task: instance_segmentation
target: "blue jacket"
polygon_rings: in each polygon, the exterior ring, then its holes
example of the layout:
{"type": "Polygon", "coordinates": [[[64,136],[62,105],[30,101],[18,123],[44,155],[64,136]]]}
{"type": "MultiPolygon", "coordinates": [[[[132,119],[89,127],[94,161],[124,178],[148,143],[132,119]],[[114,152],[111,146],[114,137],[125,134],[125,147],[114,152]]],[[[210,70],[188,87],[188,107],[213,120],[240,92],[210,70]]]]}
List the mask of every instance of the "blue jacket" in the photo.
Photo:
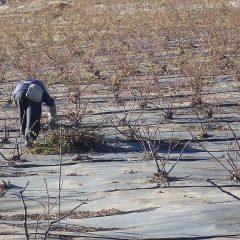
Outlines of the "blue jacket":
{"type": "Polygon", "coordinates": [[[48,93],[45,87],[43,82],[39,80],[31,79],[27,79],[27,80],[20,82],[16,87],[13,93],[13,97],[14,97],[16,92],[19,91],[27,91],[30,85],[32,84],[36,84],[42,87],[43,90],[42,101],[43,102],[48,106],[51,107],[55,105],[55,101],[54,100],[48,93]]]}

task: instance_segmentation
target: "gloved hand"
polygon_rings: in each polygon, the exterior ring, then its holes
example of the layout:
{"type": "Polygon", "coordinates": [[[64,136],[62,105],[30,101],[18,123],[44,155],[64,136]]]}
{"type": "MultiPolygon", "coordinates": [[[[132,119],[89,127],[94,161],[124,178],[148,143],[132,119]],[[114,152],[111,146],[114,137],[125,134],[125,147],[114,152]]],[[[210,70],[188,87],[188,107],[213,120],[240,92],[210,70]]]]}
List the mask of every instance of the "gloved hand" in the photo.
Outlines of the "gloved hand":
{"type": "Polygon", "coordinates": [[[49,123],[52,121],[57,121],[57,118],[56,105],[49,107],[49,112],[48,117],[49,123]]]}
{"type": "Polygon", "coordinates": [[[54,106],[50,107],[49,108],[48,120],[50,128],[54,128],[58,127],[57,121],[57,117],[56,106],[55,104],[54,106]]]}

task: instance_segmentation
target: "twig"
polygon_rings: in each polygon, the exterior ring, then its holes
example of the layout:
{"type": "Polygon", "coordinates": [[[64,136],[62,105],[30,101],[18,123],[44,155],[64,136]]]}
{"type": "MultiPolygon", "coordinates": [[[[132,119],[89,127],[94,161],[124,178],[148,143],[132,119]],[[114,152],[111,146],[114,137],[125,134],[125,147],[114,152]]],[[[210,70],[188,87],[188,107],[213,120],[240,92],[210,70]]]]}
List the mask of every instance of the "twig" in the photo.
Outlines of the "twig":
{"type": "Polygon", "coordinates": [[[167,173],[168,174],[172,171],[175,166],[179,161],[180,160],[182,155],[184,151],[188,145],[192,140],[194,138],[189,139],[189,140],[184,146],[182,149],[180,154],[178,158],[167,173]]]}
{"type": "Polygon", "coordinates": [[[235,133],[228,122],[227,121],[228,126],[231,131],[233,135],[239,150],[240,150],[240,146],[238,140],[237,142],[237,137],[235,133]]]}
{"type": "Polygon", "coordinates": [[[239,150],[235,150],[236,156],[237,154],[240,158],[240,152],[239,154],[240,149],[240,145],[237,139],[237,137],[235,133],[228,122],[227,121],[228,126],[231,131],[233,135],[235,140],[235,144],[237,145],[238,149],[239,150]]]}
{"type": "Polygon", "coordinates": [[[49,221],[50,209],[50,201],[48,200],[50,200],[48,188],[47,182],[45,178],[44,177],[45,187],[46,185],[47,199],[47,209],[48,219],[48,223],[49,225],[49,221]]]}
{"type": "Polygon", "coordinates": [[[29,183],[29,181],[28,181],[25,187],[20,192],[19,191],[20,195],[24,208],[24,227],[25,231],[26,239],[29,240],[29,236],[27,222],[27,217],[28,219],[27,212],[27,207],[24,200],[23,193],[26,189],[29,183]]]}
{"type": "MultiPolygon", "coordinates": [[[[60,219],[61,205],[61,183],[62,167],[62,127],[60,127],[60,154],[59,169],[59,176],[58,189],[58,193],[59,197],[58,198],[59,202],[58,207],[58,216],[60,219]]],[[[60,225],[60,220],[59,223],[60,225]]]]}
{"type": "Polygon", "coordinates": [[[56,223],[61,221],[61,220],[65,218],[74,211],[78,208],[84,204],[89,200],[87,198],[86,200],[82,202],[82,203],[78,205],[67,213],[65,214],[61,217],[60,217],[56,220],[50,221],[50,223],[49,223],[46,231],[44,236],[44,240],[46,240],[48,236],[51,226],[56,223]]]}
{"type": "MultiPolygon", "coordinates": [[[[204,150],[211,156],[225,169],[233,176],[233,173],[222,163],[220,162],[222,161],[220,161],[210,152],[201,144],[197,141],[198,145],[204,150]]],[[[195,137],[194,136],[188,128],[188,130],[189,132],[194,139],[195,137]]]]}
{"type": "Polygon", "coordinates": [[[228,156],[228,158],[226,157],[226,160],[231,167],[235,172],[237,170],[237,166],[235,165],[234,160],[233,160],[231,155],[230,154],[230,145],[228,131],[227,134],[227,144],[228,142],[227,147],[227,151],[226,155],[228,156]]]}
{"type": "Polygon", "coordinates": [[[37,239],[38,229],[39,223],[39,219],[45,214],[46,210],[44,203],[39,202],[43,207],[44,208],[44,212],[39,216],[37,216],[36,224],[34,238],[36,240],[37,239]]]}
{"type": "Polygon", "coordinates": [[[170,157],[171,148],[173,140],[174,131],[174,127],[173,126],[172,130],[170,142],[168,150],[168,154],[167,159],[168,161],[170,157]]]}
{"type": "Polygon", "coordinates": [[[193,110],[196,115],[201,127],[202,134],[205,134],[204,127],[202,121],[201,121],[198,113],[193,107],[193,110]]]}
{"type": "Polygon", "coordinates": [[[240,200],[240,198],[237,196],[225,190],[220,186],[216,184],[213,180],[209,179],[206,179],[207,182],[211,183],[211,184],[219,189],[224,193],[225,193],[230,196],[237,200],[240,200]]]}
{"type": "MultiPolygon", "coordinates": [[[[161,173],[162,172],[159,165],[158,161],[158,157],[157,157],[152,145],[149,139],[147,142],[150,150],[152,154],[152,156],[155,162],[157,167],[158,173],[161,173]]],[[[164,165],[163,167],[164,171],[165,171],[164,165]]]]}
{"type": "Polygon", "coordinates": [[[0,154],[3,158],[5,160],[10,160],[7,158],[0,152],[0,154]]]}

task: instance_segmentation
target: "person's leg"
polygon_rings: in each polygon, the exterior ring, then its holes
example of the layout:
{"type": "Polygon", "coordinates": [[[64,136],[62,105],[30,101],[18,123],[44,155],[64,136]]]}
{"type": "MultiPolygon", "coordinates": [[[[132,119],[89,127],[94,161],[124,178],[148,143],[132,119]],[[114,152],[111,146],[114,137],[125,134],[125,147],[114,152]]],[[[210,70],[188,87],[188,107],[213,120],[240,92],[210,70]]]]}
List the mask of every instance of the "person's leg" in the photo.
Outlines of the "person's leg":
{"type": "Polygon", "coordinates": [[[24,91],[17,91],[15,94],[15,100],[19,113],[19,119],[20,133],[24,136],[25,136],[26,122],[26,115],[28,103],[28,99],[26,97],[26,92],[24,91]]]}
{"type": "Polygon", "coordinates": [[[27,120],[26,123],[25,138],[26,136],[27,141],[35,140],[37,137],[40,131],[40,121],[42,109],[41,104],[41,102],[39,103],[29,100],[28,101],[28,105],[26,115],[27,120]]]}

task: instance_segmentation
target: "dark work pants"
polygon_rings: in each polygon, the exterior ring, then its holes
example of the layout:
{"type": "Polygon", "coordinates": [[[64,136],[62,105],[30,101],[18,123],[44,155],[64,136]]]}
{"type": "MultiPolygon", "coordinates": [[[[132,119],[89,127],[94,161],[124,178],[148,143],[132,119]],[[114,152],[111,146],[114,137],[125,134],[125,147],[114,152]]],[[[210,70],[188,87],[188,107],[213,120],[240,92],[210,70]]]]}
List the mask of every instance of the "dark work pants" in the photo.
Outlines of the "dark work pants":
{"type": "Polygon", "coordinates": [[[27,141],[36,139],[40,131],[40,121],[42,109],[41,102],[39,103],[29,100],[26,96],[26,91],[17,91],[15,94],[15,101],[18,108],[20,119],[20,129],[21,133],[25,138],[27,141]]]}

